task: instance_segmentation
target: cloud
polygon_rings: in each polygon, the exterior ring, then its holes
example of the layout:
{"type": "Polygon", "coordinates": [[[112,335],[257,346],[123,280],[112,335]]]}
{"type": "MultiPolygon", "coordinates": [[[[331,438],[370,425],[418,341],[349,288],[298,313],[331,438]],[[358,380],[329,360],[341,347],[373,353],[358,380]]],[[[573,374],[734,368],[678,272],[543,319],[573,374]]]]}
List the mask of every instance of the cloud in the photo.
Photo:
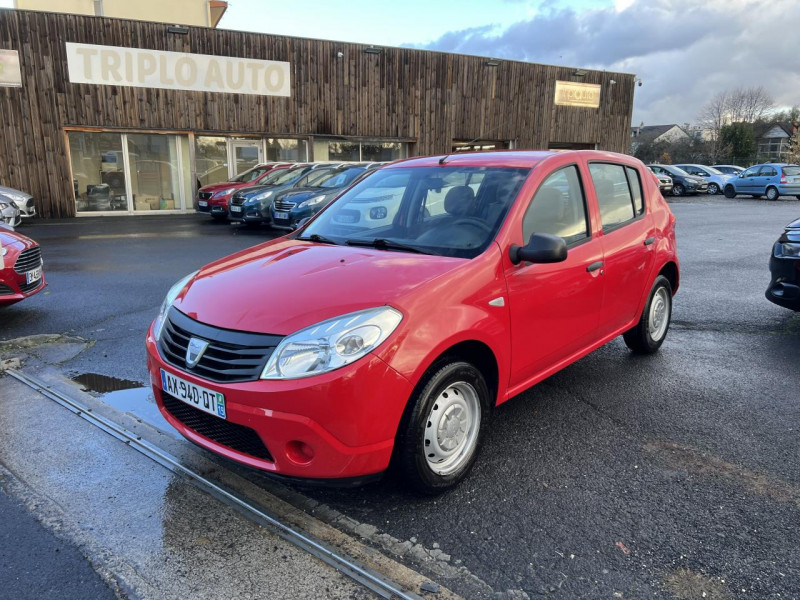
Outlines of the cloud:
{"type": "Polygon", "coordinates": [[[782,107],[800,104],[800,41],[796,26],[800,21],[800,2],[793,0],[710,0],[701,4],[694,0],[620,0],[607,7],[579,11],[547,2],[532,17],[502,29],[489,25],[447,33],[424,47],[431,49],[544,63],[634,73],[644,80],[643,87],[637,87],[634,106],[634,123],[652,124],[694,122],[702,106],[718,91],[744,86],[762,85],[782,107]]]}

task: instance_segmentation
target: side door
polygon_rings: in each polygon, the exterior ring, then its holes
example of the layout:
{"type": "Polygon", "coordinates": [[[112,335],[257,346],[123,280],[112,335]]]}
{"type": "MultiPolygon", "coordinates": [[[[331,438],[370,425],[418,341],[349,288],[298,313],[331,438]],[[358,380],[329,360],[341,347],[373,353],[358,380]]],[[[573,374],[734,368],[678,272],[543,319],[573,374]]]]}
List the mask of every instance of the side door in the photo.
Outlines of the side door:
{"type": "Polygon", "coordinates": [[[737,192],[742,193],[747,193],[752,194],[757,193],[757,179],[760,166],[757,166],[746,169],[741,175],[741,177],[736,180],[735,187],[737,192]]]}
{"type": "Polygon", "coordinates": [[[758,185],[758,193],[762,194],[766,194],[766,188],[772,183],[778,183],[775,180],[778,174],[777,170],[772,166],[766,165],[761,167],[757,177],[758,185]]]}
{"type": "Polygon", "coordinates": [[[651,275],[657,245],[656,228],[644,202],[646,186],[638,169],[629,165],[607,162],[590,162],[588,166],[595,192],[602,230],[603,267],[601,271],[605,281],[605,291],[598,332],[600,337],[617,332],[636,318],[651,275]]]}
{"type": "Polygon", "coordinates": [[[520,222],[513,224],[521,234],[520,242],[526,244],[533,233],[547,233],[560,236],[567,242],[568,254],[565,261],[553,264],[507,263],[506,273],[512,329],[511,338],[512,359],[510,385],[514,386],[529,380],[585,347],[595,338],[600,314],[604,284],[601,276],[602,252],[601,242],[594,235],[586,201],[585,188],[578,166],[574,164],[557,169],[544,179],[529,203],[520,222]]]}

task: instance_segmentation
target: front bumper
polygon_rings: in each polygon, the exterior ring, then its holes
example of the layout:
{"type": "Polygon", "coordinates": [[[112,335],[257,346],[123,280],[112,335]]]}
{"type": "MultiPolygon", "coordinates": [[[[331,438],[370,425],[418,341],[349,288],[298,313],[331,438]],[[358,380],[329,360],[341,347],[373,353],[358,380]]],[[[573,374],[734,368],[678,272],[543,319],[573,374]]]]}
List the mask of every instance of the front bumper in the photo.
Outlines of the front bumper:
{"type": "Polygon", "coordinates": [[[800,311],[800,259],[783,257],[776,257],[773,252],[770,262],[771,281],[765,293],[766,298],[777,305],[796,311],[800,311]]]}
{"type": "Polygon", "coordinates": [[[412,391],[410,383],[375,355],[369,355],[344,368],[322,375],[297,380],[275,381],[264,380],[222,384],[202,379],[169,364],[161,356],[150,328],[146,342],[151,383],[159,409],[170,424],[189,440],[213,452],[235,461],[270,473],[297,478],[334,480],[363,477],[380,473],[388,467],[399,422],[412,391]],[[246,428],[256,434],[268,452],[257,456],[240,445],[228,443],[228,438],[205,429],[206,435],[187,425],[166,405],[179,401],[164,393],[161,377],[162,369],[197,385],[225,394],[227,419],[218,421],[246,428]]]}
{"type": "Polygon", "coordinates": [[[262,223],[269,223],[271,220],[268,211],[263,211],[260,203],[250,204],[246,203],[238,206],[234,205],[229,206],[231,219],[253,224],[262,223]],[[238,211],[235,209],[237,208],[241,209],[238,211]]]}
{"type": "Polygon", "coordinates": [[[198,198],[196,200],[196,211],[202,213],[209,214],[213,216],[227,216],[228,212],[227,206],[228,204],[228,197],[220,198],[213,197],[210,199],[205,200],[198,198]]]}
{"type": "Polygon", "coordinates": [[[44,273],[38,283],[32,287],[25,285],[25,275],[20,275],[9,269],[14,275],[2,277],[3,272],[0,272],[0,306],[10,305],[16,303],[40,292],[47,286],[44,273]]]}

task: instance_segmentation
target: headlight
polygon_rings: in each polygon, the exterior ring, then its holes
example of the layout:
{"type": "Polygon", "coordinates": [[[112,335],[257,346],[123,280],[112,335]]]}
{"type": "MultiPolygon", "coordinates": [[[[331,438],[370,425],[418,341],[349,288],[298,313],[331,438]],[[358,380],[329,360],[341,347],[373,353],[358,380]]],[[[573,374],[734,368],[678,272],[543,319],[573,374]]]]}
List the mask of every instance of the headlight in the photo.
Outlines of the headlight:
{"type": "Polygon", "coordinates": [[[385,306],[376,308],[355,312],[316,324],[288,336],[282,340],[269,359],[261,376],[262,379],[296,379],[325,373],[345,366],[361,358],[384,342],[402,321],[402,314],[394,308],[385,306]]]}
{"type": "Polygon", "coordinates": [[[774,253],[776,257],[796,258],[800,258],[800,243],[776,243],[774,249],[774,253]]]}
{"type": "Polygon", "coordinates": [[[326,195],[319,195],[314,197],[313,197],[300,203],[297,208],[300,209],[316,205],[322,202],[326,199],[326,195]]]}
{"type": "Polygon", "coordinates": [[[195,271],[182,279],[173,285],[168,292],[160,308],[158,316],[156,318],[154,326],[154,332],[156,340],[159,340],[162,332],[167,312],[174,301],[189,281],[196,275],[198,271],[195,271]]]}
{"type": "Polygon", "coordinates": [[[0,210],[4,210],[10,207],[10,204],[4,202],[0,202],[0,210]]]}
{"type": "Polygon", "coordinates": [[[226,189],[218,192],[215,195],[219,197],[223,196],[228,195],[234,192],[237,188],[233,187],[233,188],[226,189]]]}
{"type": "Polygon", "coordinates": [[[262,192],[252,197],[251,199],[256,200],[264,200],[270,197],[274,192],[274,190],[268,190],[263,192],[262,192]]]}

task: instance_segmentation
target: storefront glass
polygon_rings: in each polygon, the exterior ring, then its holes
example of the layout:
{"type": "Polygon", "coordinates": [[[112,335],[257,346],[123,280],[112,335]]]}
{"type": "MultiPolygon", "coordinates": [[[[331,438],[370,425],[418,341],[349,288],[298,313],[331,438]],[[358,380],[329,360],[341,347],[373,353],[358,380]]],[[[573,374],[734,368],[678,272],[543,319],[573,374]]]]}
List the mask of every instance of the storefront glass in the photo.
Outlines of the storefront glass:
{"type": "Polygon", "coordinates": [[[403,158],[405,157],[405,144],[397,142],[382,143],[378,142],[361,143],[361,161],[391,161],[403,158]]]}
{"type": "Polygon", "coordinates": [[[89,212],[127,210],[127,194],[125,176],[125,164],[123,155],[121,134],[115,133],[87,132],[69,132],[68,136],[77,212],[89,212]]]}
{"type": "Polygon", "coordinates": [[[383,142],[379,141],[359,142],[316,140],[314,144],[314,161],[342,161],[347,162],[370,161],[390,161],[407,157],[407,144],[400,142],[383,142]]]}
{"type": "Polygon", "coordinates": [[[306,140],[282,139],[276,139],[270,138],[265,140],[266,150],[266,161],[279,162],[285,161],[290,162],[303,162],[307,160],[306,140]]]}
{"type": "Polygon", "coordinates": [[[127,134],[130,177],[134,211],[153,210],[170,210],[181,209],[181,182],[184,177],[188,177],[188,161],[183,161],[179,155],[177,136],[153,134],[127,134]]]}
{"type": "Polygon", "coordinates": [[[195,156],[197,180],[196,184],[198,188],[215,183],[229,180],[227,149],[227,142],[225,137],[201,136],[195,136],[195,156]]]}

